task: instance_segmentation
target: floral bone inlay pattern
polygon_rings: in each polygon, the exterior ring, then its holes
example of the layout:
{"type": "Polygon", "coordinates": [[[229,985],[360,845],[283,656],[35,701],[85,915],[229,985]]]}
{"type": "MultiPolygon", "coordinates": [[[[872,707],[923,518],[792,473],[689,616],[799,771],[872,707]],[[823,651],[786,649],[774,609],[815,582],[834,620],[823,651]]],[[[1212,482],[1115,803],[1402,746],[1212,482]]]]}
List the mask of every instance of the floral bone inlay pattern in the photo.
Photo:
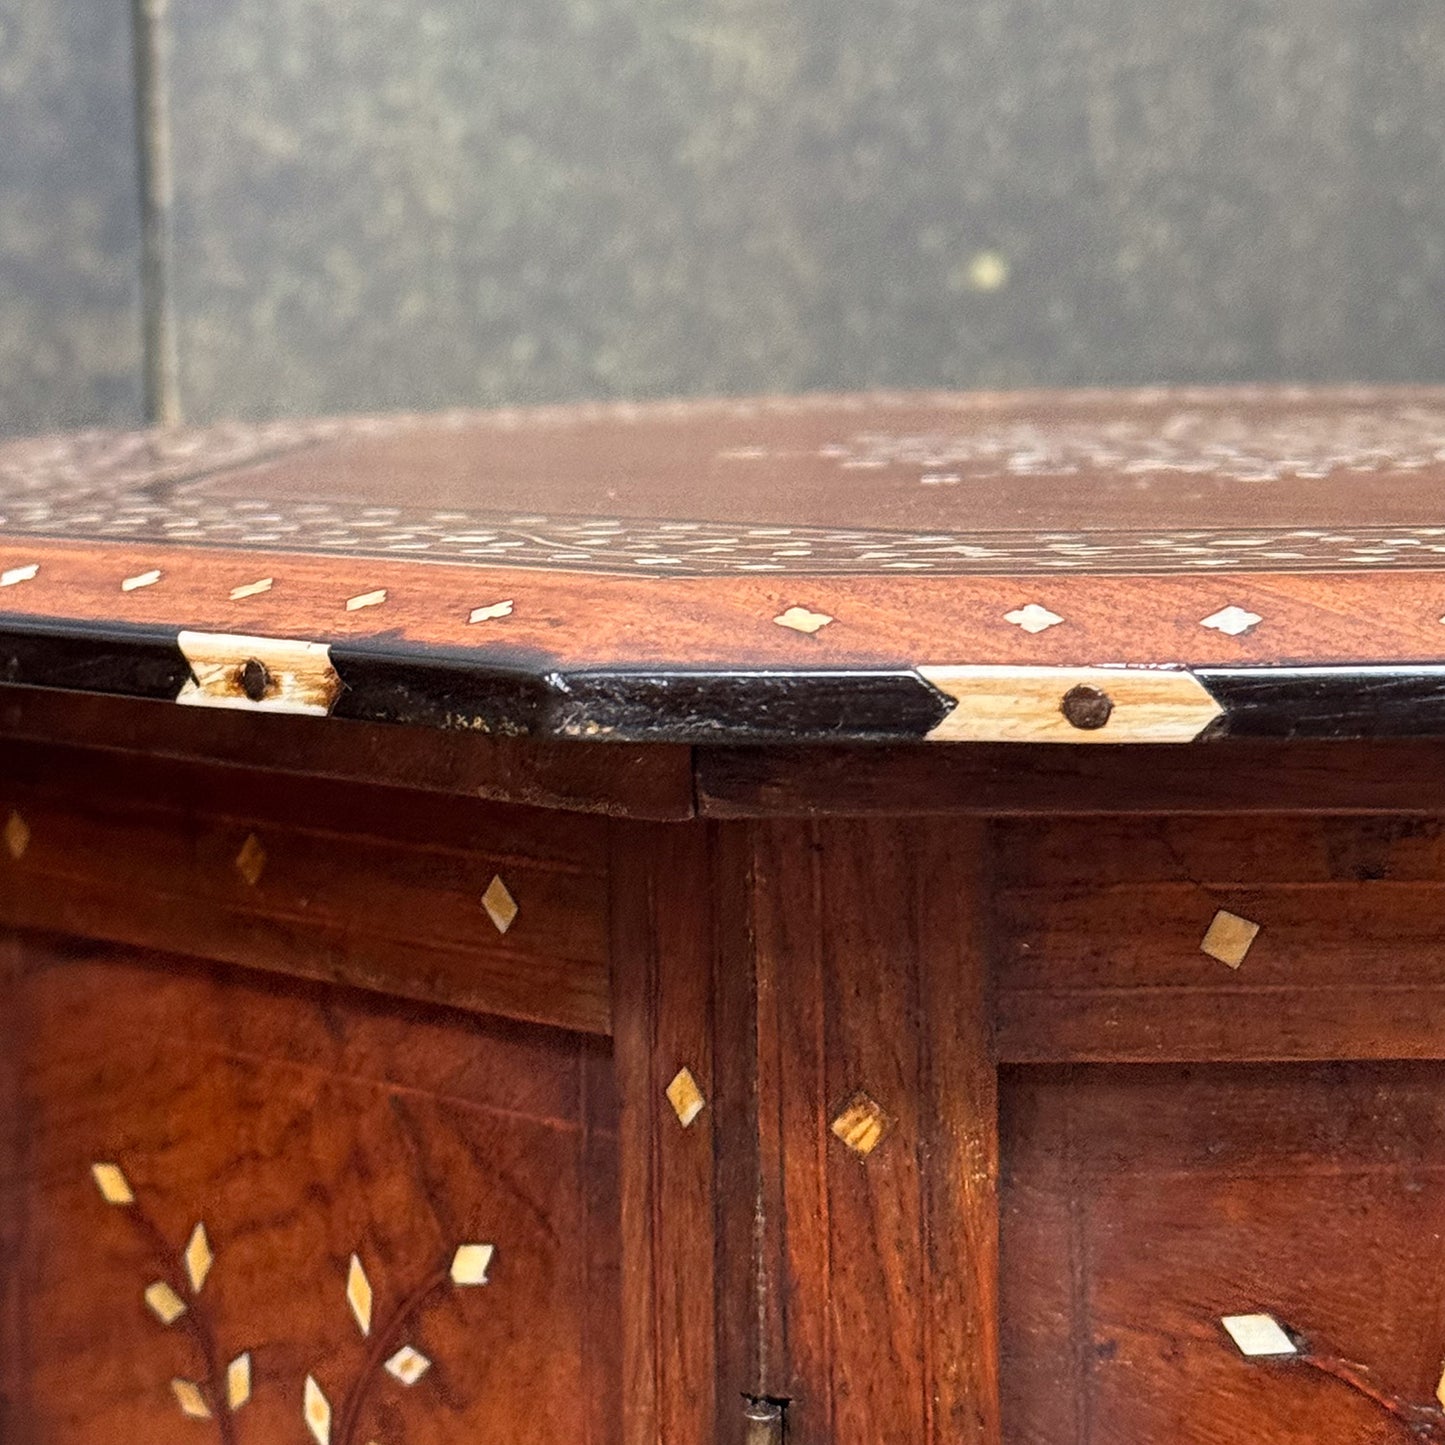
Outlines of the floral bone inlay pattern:
{"type": "Polygon", "coordinates": [[[184,1254],[184,1263],[193,1292],[199,1294],[211,1269],[214,1259],[203,1222],[198,1222],[191,1235],[184,1254]]]}
{"type": "Polygon", "coordinates": [[[92,1163],[92,1175],[103,1198],[107,1203],[117,1206],[126,1206],[134,1203],[134,1195],[127,1179],[121,1168],[116,1163],[92,1163]]]}
{"type": "Polygon", "coordinates": [[[489,1283],[488,1274],[495,1251],[494,1245],[485,1243],[463,1244],[458,1247],[453,1257],[450,1272],[453,1283],[459,1287],[483,1286],[489,1283]]]}
{"type": "Polygon", "coordinates": [[[161,1279],[150,1284],[144,1291],[144,1298],[147,1305],[163,1325],[170,1326],[186,1313],[187,1306],[170,1284],[161,1279]]]}
{"type": "Polygon", "coordinates": [[[251,1356],[249,1352],[244,1352],[232,1360],[227,1367],[226,1380],[228,1407],[234,1412],[247,1403],[251,1394],[251,1356]]]}
{"type": "Polygon", "coordinates": [[[181,1411],[189,1418],[200,1419],[212,1419],[211,1411],[199,1386],[194,1382],[180,1378],[172,1378],[171,1387],[181,1411]]]}
{"type": "Polygon", "coordinates": [[[330,1445],[332,1414],[330,1402],[314,1378],[308,1374],[303,1385],[303,1409],[306,1426],[318,1445],[330,1445]]]}

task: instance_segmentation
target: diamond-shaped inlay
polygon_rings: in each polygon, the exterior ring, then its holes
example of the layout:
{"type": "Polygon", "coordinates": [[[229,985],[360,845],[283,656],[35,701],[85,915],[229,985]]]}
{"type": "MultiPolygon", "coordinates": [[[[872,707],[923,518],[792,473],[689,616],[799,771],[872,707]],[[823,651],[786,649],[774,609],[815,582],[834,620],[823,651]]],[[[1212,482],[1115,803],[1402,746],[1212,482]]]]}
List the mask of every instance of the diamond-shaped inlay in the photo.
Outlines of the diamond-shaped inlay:
{"type": "Polygon", "coordinates": [[[1262,621],[1262,617],[1238,606],[1230,605],[1201,620],[1201,626],[1213,629],[1230,636],[1239,636],[1248,633],[1262,621]]]}
{"type": "Polygon", "coordinates": [[[350,1261],[346,1291],[347,1300],[363,1336],[369,1336],[371,1326],[373,1299],[373,1292],[365,1271],[357,1255],[353,1254],[350,1261]]]}
{"type": "Polygon", "coordinates": [[[409,1386],[414,1384],[425,1374],[431,1363],[427,1357],[409,1346],[404,1346],[385,1362],[385,1369],[403,1384],[409,1386]]]}
{"type": "Polygon", "coordinates": [[[345,607],[346,611],[354,611],[379,605],[386,601],[387,595],[387,589],[378,589],[371,592],[357,595],[350,598],[346,601],[345,607]]]}
{"type": "Polygon", "coordinates": [[[835,620],[832,616],[796,605],[790,607],[772,619],[778,625],[808,635],[815,634],[835,620]]]}
{"type": "Polygon", "coordinates": [[[151,569],[125,579],[120,584],[122,592],[129,592],[153,585],[161,580],[163,574],[160,569],[151,569]]]}
{"type": "Polygon", "coordinates": [[[13,860],[18,861],[23,857],[28,848],[31,837],[30,828],[18,811],[11,811],[3,830],[5,846],[13,860]]]}
{"type": "Polygon", "coordinates": [[[1221,1324],[1242,1354],[1248,1357],[1283,1356],[1298,1353],[1296,1345],[1274,1317],[1267,1314],[1222,1317],[1221,1324]]]}
{"type": "Polygon", "coordinates": [[[1063,623],[1064,618],[1044,607],[1034,603],[1030,603],[1005,615],[1005,620],[1019,627],[1027,633],[1036,634],[1063,623]]]}
{"type": "Polygon", "coordinates": [[[512,615],[515,603],[511,600],[505,600],[493,604],[477,607],[470,612],[468,622],[473,624],[485,621],[503,618],[512,615]]]}
{"type": "Polygon", "coordinates": [[[495,1248],[492,1244],[474,1243],[460,1245],[454,1255],[450,1272],[453,1283],[459,1287],[482,1286],[488,1283],[488,1272],[495,1253],[495,1248]]]}
{"type": "Polygon", "coordinates": [[[304,1381],[303,1408],[305,1422],[317,1445],[329,1445],[332,1414],[330,1403],[313,1377],[308,1375],[304,1381]]]}
{"type": "Polygon", "coordinates": [[[126,1206],[134,1203],[134,1196],[125,1174],[117,1164],[106,1162],[92,1163],[92,1173],[98,1188],[103,1198],[107,1203],[118,1206],[126,1206]]]}
{"type": "Polygon", "coordinates": [[[499,933],[506,934],[519,914],[519,908],[500,876],[494,876],[482,897],[482,903],[488,915],[499,933]]]}
{"type": "Polygon", "coordinates": [[[263,846],[253,832],[247,836],[235,860],[235,866],[247,884],[252,887],[256,886],[264,870],[266,863],[266,854],[263,846]]]}
{"type": "Polygon", "coordinates": [[[1261,925],[1225,910],[1220,910],[1215,915],[1200,944],[1201,951],[1233,968],[1240,968],[1261,929],[1261,925]]]}
{"type": "Polygon", "coordinates": [[[249,1352],[244,1352],[233,1359],[227,1366],[226,1377],[227,1403],[230,1410],[234,1412],[246,1404],[251,1397],[251,1357],[249,1352]]]}
{"type": "Polygon", "coordinates": [[[39,568],[38,564],[28,564],[0,571],[0,587],[12,586],[32,579],[38,574],[39,568]]]}
{"type": "Polygon", "coordinates": [[[268,592],[274,586],[274,578],[266,577],[250,583],[237,586],[232,588],[229,593],[229,600],[236,601],[268,592]]]}
{"type": "Polygon", "coordinates": [[[187,1417],[195,1419],[211,1419],[211,1413],[201,1389],[195,1382],[180,1378],[172,1378],[171,1386],[180,1409],[187,1417]]]}
{"type": "Polygon", "coordinates": [[[193,1229],[184,1253],[184,1263],[193,1292],[199,1294],[211,1269],[214,1258],[203,1222],[198,1222],[193,1229]]]}
{"type": "Polygon", "coordinates": [[[1436,1399],[1444,1409],[1445,1407],[1445,1370],[1442,1370],[1442,1374],[1435,1393],[1436,1399]]]}
{"type": "Polygon", "coordinates": [[[144,1301],[164,1326],[170,1326],[186,1312],[187,1306],[170,1284],[164,1281],[156,1281],[149,1285],[144,1292],[144,1301]]]}
{"type": "Polygon", "coordinates": [[[860,1092],[851,1099],[831,1124],[832,1132],[849,1148],[865,1158],[880,1144],[891,1126],[891,1121],[880,1105],[864,1092],[860,1092]]]}
{"type": "Polygon", "coordinates": [[[705,1099],[691,1071],[683,1066],[667,1086],[666,1094],[682,1126],[687,1129],[705,1108],[705,1099]]]}

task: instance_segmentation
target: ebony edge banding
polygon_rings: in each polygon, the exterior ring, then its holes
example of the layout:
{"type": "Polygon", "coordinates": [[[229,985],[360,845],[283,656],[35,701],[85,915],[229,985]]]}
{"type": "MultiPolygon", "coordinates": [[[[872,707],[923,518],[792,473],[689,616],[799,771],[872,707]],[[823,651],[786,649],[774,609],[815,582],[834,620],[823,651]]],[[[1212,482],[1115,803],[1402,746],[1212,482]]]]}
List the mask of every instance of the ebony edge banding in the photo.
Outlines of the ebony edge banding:
{"type": "MultiPolygon", "coordinates": [[[[678,668],[558,670],[539,657],[504,666],[461,654],[409,653],[340,641],[331,645],[331,660],[344,686],[331,711],[332,717],[513,736],[691,744],[914,742],[924,739],[950,713],[954,703],[912,668],[878,669],[716,671],[678,668]]],[[[1445,737],[1445,664],[1370,666],[1197,668],[1192,673],[1223,709],[1199,740],[1234,738],[1308,740],[1445,737]]],[[[11,617],[0,621],[0,683],[172,702],[191,676],[173,630],[11,617]]]]}

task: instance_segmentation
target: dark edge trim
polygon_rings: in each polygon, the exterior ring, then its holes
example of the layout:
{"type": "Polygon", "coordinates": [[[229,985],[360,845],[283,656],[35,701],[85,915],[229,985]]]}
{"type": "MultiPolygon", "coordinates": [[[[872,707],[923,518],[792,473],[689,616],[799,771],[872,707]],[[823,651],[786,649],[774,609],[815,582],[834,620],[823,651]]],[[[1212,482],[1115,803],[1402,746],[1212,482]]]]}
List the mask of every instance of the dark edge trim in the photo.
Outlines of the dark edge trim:
{"type": "MultiPolygon", "coordinates": [[[[542,655],[498,660],[465,653],[401,651],[393,641],[382,645],[344,641],[331,644],[331,659],[344,685],[332,717],[522,737],[689,744],[914,742],[924,739],[952,709],[954,703],[913,669],[717,670],[678,668],[560,670],[542,655]]],[[[1224,710],[1200,739],[1340,740],[1445,738],[1445,664],[1345,665],[1306,667],[1194,668],[1193,673],[1224,710]]],[[[191,674],[173,629],[13,616],[0,619],[0,683],[165,701],[174,700],[191,674]]]]}
{"type": "Polygon", "coordinates": [[[174,630],[119,623],[99,624],[61,620],[8,618],[0,621],[0,682],[58,690],[172,701],[191,675],[174,630]]]}
{"type": "Polygon", "coordinates": [[[1194,673],[1225,711],[1206,733],[1207,738],[1330,740],[1445,737],[1445,665],[1400,664],[1305,667],[1195,668],[1194,673]]]}

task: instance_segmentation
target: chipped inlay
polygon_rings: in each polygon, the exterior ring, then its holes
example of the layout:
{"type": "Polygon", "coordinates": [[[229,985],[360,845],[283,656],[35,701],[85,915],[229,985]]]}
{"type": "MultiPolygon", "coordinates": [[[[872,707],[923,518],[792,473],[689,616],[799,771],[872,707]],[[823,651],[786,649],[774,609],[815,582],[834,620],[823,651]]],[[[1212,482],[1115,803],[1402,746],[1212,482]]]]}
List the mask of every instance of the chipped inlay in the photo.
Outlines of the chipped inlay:
{"type": "Polygon", "coordinates": [[[500,935],[507,933],[518,915],[519,907],[502,879],[498,875],[493,878],[482,896],[483,907],[500,935]]]}
{"type": "Polygon", "coordinates": [[[12,810],[7,819],[3,832],[6,849],[14,861],[21,861],[28,848],[31,837],[30,828],[19,812],[12,810]]]}
{"type": "Polygon", "coordinates": [[[183,1258],[188,1278],[193,1292],[199,1295],[214,1263],[214,1257],[203,1222],[197,1222],[188,1241],[183,1258]]]}
{"type": "Polygon", "coordinates": [[[1063,623],[1065,619],[1047,608],[1035,603],[1031,603],[1005,614],[1005,620],[1017,626],[1027,633],[1036,634],[1063,623]]]}
{"type": "Polygon", "coordinates": [[[1223,1316],[1220,1323],[1243,1355],[1250,1358],[1293,1355],[1298,1353],[1297,1346],[1276,1319],[1268,1314],[1223,1316]]]}
{"type": "Polygon", "coordinates": [[[124,579],[120,584],[120,591],[127,593],[154,585],[160,581],[163,575],[161,569],[151,569],[124,579]]]}
{"type": "Polygon", "coordinates": [[[168,1327],[186,1313],[187,1305],[168,1282],[159,1280],[150,1284],[144,1291],[144,1301],[162,1324],[168,1327]]]}
{"type": "Polygon", "coordinates": [[[91,1165],[92,1175],[105,1202],[117,1206],[128,1206],[135,1202],[133,1191],[122,1169],[117,1164],[106,1162],[98,1162],[91,1165]]]}
{"type": "Polygon", "coordinates": [[[811,610],[803,606],[793,605],[772,619],[775,624],[807,635],[814,635],[835,620],[831,615],[811,610]]]}
{"type": "Polygon", "coordinates": [[[685,1128],[689,1128],[705,1108],[705,1099],[690,1069],[683,1067],[677,1073],[666,1088],[666,1095],[674,1110],[681,1125],[685,1128]]]}
{"type": "Polygon", "coordinates": [[[348,599],[345,604],[345,609],[349,612],[380,605],[386,601],[388,595],[387,590],[383,588],[356,595],[348,599]]]}
{"type": "Polygon", "coordinates": [[[267,856],[264,847],[255,833],[250,833],[245,839],[235,859],[235,867],[248,886],[255,888],[266,866],[267,856]]]}
{"type": "Polygon", "coordinates": [[[189,1418],[198,1419],[212,1419],[211,1411],[200,1386],[192,1381],[178,1377],[171,1380],[171,1388],[182,1413],[189,1418]]]}
{"type": "Polygon", "coordinates": [[[252,582],[234,587],[229,591],[229,600],[236,601],[269,592],[274,585],[274,577],[265,577],[252,582]]]}
{"type": "Polygon", "coordinates": [[[1261,616],[1238,606],[1230,605],[1202,619],[1200,626],[1213,629],[1230,636],[1241,636],[1250,632],[1263,620],[1261,616]]]}
{"type": "Polygon", "coordinates": [[[306,1425],[317,1445],[330,1445],[330,1433],[332,1414],[330,1402],[314,1378],[308,1374],[305,1379],[303,1389],[303,1414],[306,1425]]]}
{"type": "Polygon", "coordinates": [[[485,621],[499,619],[511,616],[514,610],[514,600],[506,600],[492,604],[478,607],[469,612],[468,623],[473,624],[485,621]]]}
{"type": "Polygon", "coordinates": [[[859,1091],[847,1103],[831,1124],[831,1132],[851,1150],[862,1157],[866,1157],[876,1149],[892,1127],[892,1121],[880,1105],[865,1092],[859,1091]]]}
{"type": "Polygon", "coordinates": [[[39,564],[27,564],[0,571],[0,587],[9,587],[31,580],[37,576],[39,569],[39,564]]]}
{"type": "Polygon", "coordinates": [[[929,741],[1093,743],[1187,743],[1199,737],[1223,712],[1222,706],[1189,670],[1141,667],[1041,667],[973,665],[969,666],[921,666],[916,670],[957,705],[926,734],[929,741]],[[1104,708],[1091,709],[1085,722],[1076,721],[1079,709],[1066,705],[1066,699],[1079,699],[1085,689],[1108,700],[1109,707],[1102,721],[1093,721],[1104,708]]]}
{"type": "Polygon", "coordinates": [[[183,705],[254,710],[301,715],[326,716],[343,687],[331,660],[329,645],[312,641],[181,631],[176,640],[192,674],[175,699],[183,705]]]}
{"type": "Polygon", "coordinates": [[[351,1254],[346,1290],[346,1298],[362,1335],[369,1336],[371,1329],[373,1302],[373,1292],[367,1275],[358,1256],[351,1254]]]}
{"type": "Polygon", "coordinates": [[[1212,920],[1200,944],[1201,951],[1236,970],[1242,965],[1261,929],[1261,925],[1226,910],[1219,910],[1212,920]]]}
{"type": "Polygon", "coordinates": [[[415,1384],[426,1372],[430,1367],[431,1362],[427,1357],[408,1345],[401,1348],[385,1362],[385,1370],[407,1387],[415,1384]]]}
{"type": "Polygon", "coordinates": [[[471,1243],[461,1245],[456,1249],[450,1268],[451,1279],[457,1287],[483,1286],[489,1283],[488,1273],[495,1254],[495,1246],[488,1243],[471,1243]]]}
{"type": "Polygon", "coordinates": [[[252,1380],[251,1356],[248,1350],[237,1356],[228,1363],[226,1374],[226,1391],[228,1408],[233,1412],[238,1410],[248,1402],[251,1396],[252,1380]]]}

